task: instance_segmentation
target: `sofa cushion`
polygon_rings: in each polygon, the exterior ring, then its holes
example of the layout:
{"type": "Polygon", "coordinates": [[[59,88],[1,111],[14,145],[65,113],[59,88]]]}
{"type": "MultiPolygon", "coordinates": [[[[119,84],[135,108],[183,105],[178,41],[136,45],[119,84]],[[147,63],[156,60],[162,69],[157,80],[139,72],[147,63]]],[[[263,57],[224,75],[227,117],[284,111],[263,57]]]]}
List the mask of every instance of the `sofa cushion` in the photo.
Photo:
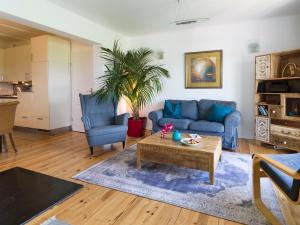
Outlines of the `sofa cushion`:
{"type": "Polygon", "coordinates": [[[110,134],[123,132],[127,132],[127,126],[123,125],[108,125],[106,126],[97,126],[90,129],[86,131],[88,136],[98,136],[110,134]]]}
{"type": "MultiPolygon", "coordinates": [[[[261,161],[261,167],[276,183],[293,201],[297,201],[299,196],[300,182],[300,180],[293,179],[293,178],[282,172],[278,169],[264,161],[261,161]]],[[[267,155],[271,158],[276,161],[277,161],[291,169],[296,171],[300,174],[300,153],[295,153],[297,154],[275,154],[267,155]]]]}
{"type": "Polygon", "coordinates": [[[221,123],[205,121],[206,120],[201,120],[199,121],[195,121],[190,123],[189,129],[191,130],[204,132],[208,132],[223,133],[224,131],[224,125],[221,123]]]}
{"type": "Polygon", "coordinates": [[[188,129],[189,125],[193,120],[187,119],[182,119],[166,118],[161,118],[158,122],[158,123],[160,126],[164,126],[166,123],[170,123],[174,125],[174,129],[188,129]]]}
{"type": "Polygon", "coordinates": [[[213,104],[210,108],[208,112],[207,117],[206,119],[211,122],[225,123],[224,122],[226,116],[233,112],[231,107],[224,105],[217,104],[213,104]]]}
{"type": "Polygon", "coordinates": [[[206,120],[207,116],[208,113],[210,109],[213,104],[223,105],[227,106],[231,108],[233,112],[236,111],[236,103],[232,101],[224,101],[216,100],[200,99],[202,100],[198,101],[198,119],[201,120],[206,120]]]}
{"type": "Polygon", "coordinates": [[[181,111],[182,109],[181,102],[175,102],[168,100],[166,100],[164,106],[163,112],[163,116],[166,118],[173,118],[178,119],[182,118],[182,114],[181,111]]]}
{"type": "Polygon", "coordinates": [[[181,112],[182,118],[190,119],[195,120],[199,119],[198,118],[198,112],[197,101],[195,100],[167,100],[174,103],[176,102],[180,102],[181,104],[181,112]]]}

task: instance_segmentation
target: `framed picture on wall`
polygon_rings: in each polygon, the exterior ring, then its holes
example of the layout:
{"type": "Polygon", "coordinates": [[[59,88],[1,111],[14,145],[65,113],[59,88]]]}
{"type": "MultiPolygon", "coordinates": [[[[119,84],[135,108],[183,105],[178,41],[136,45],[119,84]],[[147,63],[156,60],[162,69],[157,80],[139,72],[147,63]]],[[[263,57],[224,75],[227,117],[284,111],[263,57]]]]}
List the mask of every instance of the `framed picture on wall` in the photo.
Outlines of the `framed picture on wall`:
{"type": "Polygon", "coordinates": [[[185,88],[222,88],[222,50],[212,50],[214,51],[209,51],[195,52],[185,53],[185,88]]]}

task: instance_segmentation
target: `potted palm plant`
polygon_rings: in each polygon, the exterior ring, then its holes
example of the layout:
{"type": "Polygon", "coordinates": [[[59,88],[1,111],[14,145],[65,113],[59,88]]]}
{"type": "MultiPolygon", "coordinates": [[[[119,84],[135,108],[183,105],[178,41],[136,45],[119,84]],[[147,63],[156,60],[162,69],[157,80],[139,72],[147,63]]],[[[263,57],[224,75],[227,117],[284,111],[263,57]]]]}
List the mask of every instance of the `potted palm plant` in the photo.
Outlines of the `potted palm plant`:
{"type": "Polygon", "coordinates": [[[143,136],[146,123],[146,117],[141,118],[139,112],[146,106],[152,103],[155,96],[161,91],[163,86],[161,80],[164,77],[168,78],[170,73],[160,65],[156,65],[152,63],[152,59],[153,51],[147,48],[142,48],[125,51],[121,50],[117,40],[114,44],[112,49],[101,47],[102,53],[101,57],[105,60],[105,66],[106,70],[104,75],[99,78],[100,82],[100,86],[96,93],[99,99],[113,100],[117,102],[122,98],[126,100],[132,112],[132,116],[128,122],[128,136],[138,137],[143,136]]]}

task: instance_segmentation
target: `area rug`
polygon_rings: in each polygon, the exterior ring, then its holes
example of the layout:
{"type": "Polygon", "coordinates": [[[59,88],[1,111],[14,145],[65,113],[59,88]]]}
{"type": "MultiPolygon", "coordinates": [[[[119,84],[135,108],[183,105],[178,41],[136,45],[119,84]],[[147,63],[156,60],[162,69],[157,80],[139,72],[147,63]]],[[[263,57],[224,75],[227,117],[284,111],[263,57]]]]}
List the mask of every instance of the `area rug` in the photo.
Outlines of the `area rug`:
{"type": "Polygon", "coordinates": [[[71,225],[64,222],[59,220],[54,216],[48,219],[39,225],[71,225]]]}
{"type": "MultiPolygon", "coordinates": [[[[222,162],[219,163],[215,173],[215,184],[210,186],[208,173],[193,169],[179,168],[175,166],[158,164],[147,162],[143,162],[141,170],[136,168],[136,145],[132,147],[104,161],[99,163],[76,175],[73,178],[90,183],[110,188],[178,206],[240,223],[253,225],[268,224],[262,215],[252,203],[252,189],[251,176],[252,160],[250,155],[222,151],[222,162]]],[[[285,223],[282,215],[271,182],[266,179],[262,179],[262,190],[263,200],[284,225],[285,223]]]]}

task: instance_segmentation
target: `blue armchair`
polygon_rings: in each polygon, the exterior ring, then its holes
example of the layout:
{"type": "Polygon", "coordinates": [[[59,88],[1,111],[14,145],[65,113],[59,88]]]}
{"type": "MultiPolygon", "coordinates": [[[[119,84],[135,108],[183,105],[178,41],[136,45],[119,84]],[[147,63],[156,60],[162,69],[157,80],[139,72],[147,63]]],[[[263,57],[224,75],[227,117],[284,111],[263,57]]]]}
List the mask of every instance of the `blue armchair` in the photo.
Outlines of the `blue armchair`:
{"type": "Polygon", "coordinates": [[[261,154],[254,155],[253,160],[253,199],[257,207],[268,220],[273,224],[281,224],[277,219],[265,205],[261,199],[260,178],[263,177],[267,177],[271,179],[271,180],[292,204],[300,205],[300,153],[296,153],[294,154],[271,154],[267,155],[261,154]]]}
{"type": "Polygon", "coordinates": [[[125,143],[127,131],[128,126],[127,126],[129,114],[128,113],[117,115],[117,105],[114,101],[108,102],[98,102],[96,96],[91,95],[87,95],[79,94],[82,112],[82,119],[84,126],[87,140],[90,147],[91,154],[93,154],[93,148],[96,146],[121,142],[123,143],[123,148],[125,147],[125,143]]]}

